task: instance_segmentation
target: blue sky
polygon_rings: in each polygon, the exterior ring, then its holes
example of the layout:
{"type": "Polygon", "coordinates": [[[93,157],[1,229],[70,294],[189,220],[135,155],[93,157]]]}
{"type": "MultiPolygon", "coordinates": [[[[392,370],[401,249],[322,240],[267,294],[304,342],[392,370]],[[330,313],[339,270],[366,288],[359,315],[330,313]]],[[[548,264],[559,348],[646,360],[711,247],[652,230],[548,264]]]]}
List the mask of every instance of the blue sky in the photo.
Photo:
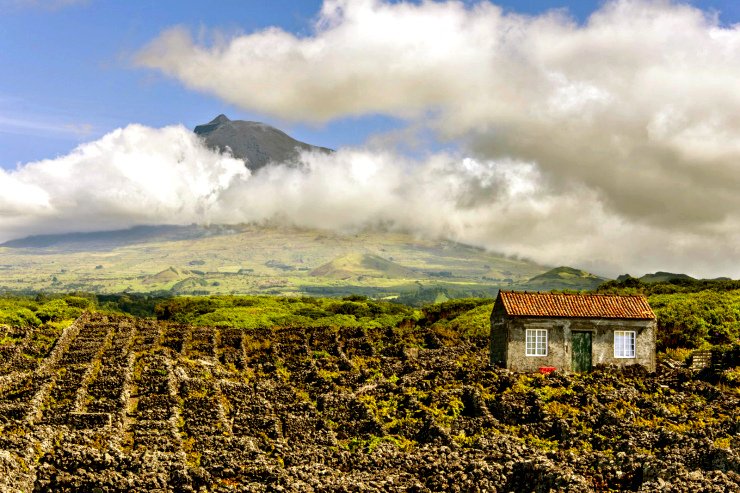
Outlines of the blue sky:
{"type": "MultiPolygon", "coordinates": [[[[217,3],[176,0],[138,1],[0,0],[0,122],[0,168],[13,169],[17,164],[64,155],[79,143],[93,140],[115,128],[135,123],[156,127],[177,123],[192,127],[222,112],[234,118],[266,121],[282,128],[301,140],[333,148],[361,144],[371,135],[400,128],[405,124],[389,116],[344,117],[319,125],[301,125],[237,108],[214,96],[185,88],[178,80],[133,65],[132,56],[164,30],[173,26],[184,26],[192,32],[219,30],[227,34],[249,33],[273,26],[298,35],[310,35],[322,2],[315,0],[222,0],[217,3]]],[[[510,11],[537,14],[553,8],[565,9],[580,22],[603,2],[549,0],[507,1],[494,2],[510,11]]],[[[698,7],[719,11],[723,23],[732,24],[740,20],[740,3],[733,1],[693,1],[698,7]]]]}

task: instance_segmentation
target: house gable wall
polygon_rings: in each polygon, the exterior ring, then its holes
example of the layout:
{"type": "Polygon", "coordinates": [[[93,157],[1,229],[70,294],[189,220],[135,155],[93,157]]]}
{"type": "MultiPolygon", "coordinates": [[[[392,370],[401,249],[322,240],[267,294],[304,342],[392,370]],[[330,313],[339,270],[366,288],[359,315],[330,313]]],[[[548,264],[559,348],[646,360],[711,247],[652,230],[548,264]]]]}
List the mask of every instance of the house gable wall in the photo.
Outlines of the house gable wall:
{"type": "Polygon", "coordinates": [[[501,306],[497,303],[492,311],[491,320],[490,347],[490,365],[504,366],[507,358],[508,332],[507,319],[501,306]]]}

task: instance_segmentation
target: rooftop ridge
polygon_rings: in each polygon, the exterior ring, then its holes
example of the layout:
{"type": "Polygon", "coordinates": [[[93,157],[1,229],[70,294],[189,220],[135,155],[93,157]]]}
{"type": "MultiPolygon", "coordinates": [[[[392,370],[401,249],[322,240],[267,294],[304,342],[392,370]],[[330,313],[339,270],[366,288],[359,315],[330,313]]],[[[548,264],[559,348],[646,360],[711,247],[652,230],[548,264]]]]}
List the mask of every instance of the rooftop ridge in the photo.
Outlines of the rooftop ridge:
{"type": "Polygon", "coordinates": [[[534,291],[526,291],[508,290],[500,289],[499,292],[502,293],[527,294],[539,294],[543,295],[566,296],[594,297],[598,296],[605,297],[621,297],[625,298],[627,297],[644,298],[644,295],[638,294],[622,294],[600,293],[566,293],[534,291]]]}

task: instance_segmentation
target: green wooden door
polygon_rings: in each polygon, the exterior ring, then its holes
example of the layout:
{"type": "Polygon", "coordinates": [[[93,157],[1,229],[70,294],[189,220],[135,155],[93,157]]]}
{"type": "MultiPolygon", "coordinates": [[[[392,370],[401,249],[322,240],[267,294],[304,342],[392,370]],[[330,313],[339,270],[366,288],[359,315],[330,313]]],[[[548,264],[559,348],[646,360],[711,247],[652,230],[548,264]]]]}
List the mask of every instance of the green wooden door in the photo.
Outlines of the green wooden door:
{"type": "Polygon", "coordinates": [[[592,334],[589,332],[572,332],[572,367],[573,371],[579,372],[590,371],[592,364],[592,334]]]}

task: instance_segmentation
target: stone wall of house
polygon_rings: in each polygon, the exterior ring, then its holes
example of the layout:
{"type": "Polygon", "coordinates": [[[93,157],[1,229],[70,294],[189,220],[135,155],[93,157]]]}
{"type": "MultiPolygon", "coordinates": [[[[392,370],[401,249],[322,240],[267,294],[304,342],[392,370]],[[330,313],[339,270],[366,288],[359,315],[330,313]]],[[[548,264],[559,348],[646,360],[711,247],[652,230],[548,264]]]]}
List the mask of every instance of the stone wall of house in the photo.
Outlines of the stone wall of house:
{"type": "Polygon", "coordinates": [[[655,371],[655,332],[656,322],[652,320],[584,319],[571,319],[532,317],[508,317],[505,322],[507,338],[505,364],[507,368],[517,371],[537,371],[540,367],[549,366],[565,371],[572,371],[571,337],[573,331],[587,331],[592,333],[592,365],[607,364],[622,366],[641,364],[651,371],[655,371]],[[527,356],[525,351],[526,329],[548,329],[548,349],[547,356],[527,356]],[[636,334],[635,358],[614,358],[614,330],[633,330],[636,334]]]}
{"type": "Polygon", "coordinates": [[[500,366],[505,366],[508,340],[508,328],[506,324],[506,320],[502,311],[493,310],[491,317],[491,325],[490,348],[489,356],[491,365],[500,366]]]}

